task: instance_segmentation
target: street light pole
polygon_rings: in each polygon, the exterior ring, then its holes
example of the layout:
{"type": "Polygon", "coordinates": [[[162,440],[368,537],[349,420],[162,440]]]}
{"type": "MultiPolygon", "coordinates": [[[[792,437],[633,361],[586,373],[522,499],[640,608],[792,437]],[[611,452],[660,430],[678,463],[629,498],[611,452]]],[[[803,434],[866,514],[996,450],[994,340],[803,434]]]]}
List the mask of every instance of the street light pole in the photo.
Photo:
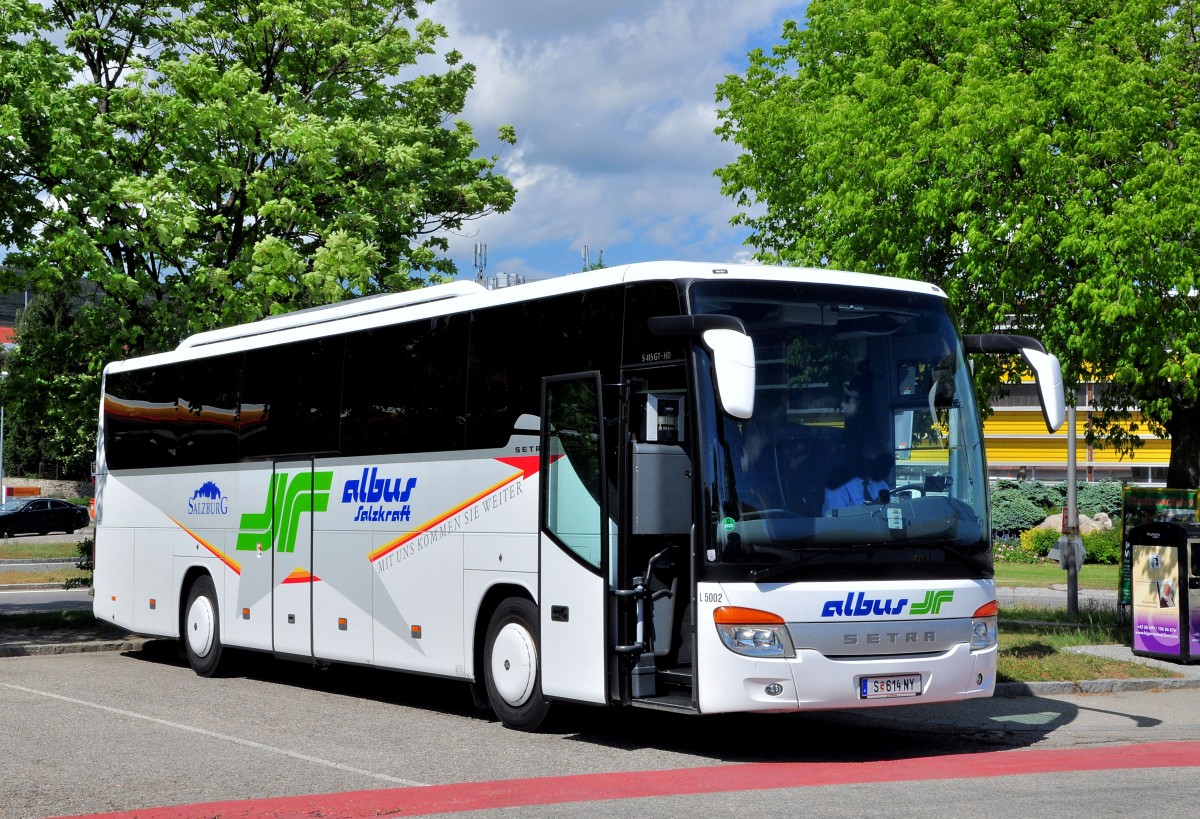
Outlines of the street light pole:
{"type": "MultiPolygon", "coordinates": [[[[4,396],[0,395],[0,503],[6,502],[7,498],[4,486],[4,463],[3,458],[4,436],[4,419],[5,403],[4,396]]],[[[6,381],[9,374],[7,371],[0,371],[0,381],[6,381]]]]}
{"type": "Polygon", "coordinates": [[[1066,524],[1064,528],[1065,542],[1061,552],[1067,572],[1067,611],[1071,614],[1078,613],[1078,560],[1079,524],[1077,499],[1076,428],[1076,408],[1073,403],[1068,408],[1068,448],[1067,473],[1066,524]]]}

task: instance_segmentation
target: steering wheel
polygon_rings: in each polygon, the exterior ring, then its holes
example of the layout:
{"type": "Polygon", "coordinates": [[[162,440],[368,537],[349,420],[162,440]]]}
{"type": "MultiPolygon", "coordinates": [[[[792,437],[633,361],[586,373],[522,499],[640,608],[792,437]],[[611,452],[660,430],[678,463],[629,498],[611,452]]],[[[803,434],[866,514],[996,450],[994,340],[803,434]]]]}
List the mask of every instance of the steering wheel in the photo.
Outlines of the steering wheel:
{"type": "Polygon", "coordinates": [[[911,499],[923,497],[925,493],[925,487],[920,484],[906,484],[891,490],[891,496],[905,494],[911,499]]]}

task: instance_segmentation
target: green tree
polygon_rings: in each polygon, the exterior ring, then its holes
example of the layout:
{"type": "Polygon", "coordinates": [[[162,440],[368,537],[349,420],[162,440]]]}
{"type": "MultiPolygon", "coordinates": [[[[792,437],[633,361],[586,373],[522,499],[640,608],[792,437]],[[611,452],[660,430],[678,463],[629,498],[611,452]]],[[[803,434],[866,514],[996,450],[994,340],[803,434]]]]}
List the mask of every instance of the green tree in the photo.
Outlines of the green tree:
{"type": "Polygon", "coordinates": [[[89,372],[87,352],[74,326],[79,313],[79,297],[74,286],[35,295],[19,315],[16,330],[20,343],[5,358],[4,366],[9,375],[2,386],[7,418],[4,450],[6,474],[39,474],[42,468],[54,469],[50,475],[82,480],[90,476],[90,466],[95,457],[95,429],[99,388],[99,372],[89,372]]]}
{"type": "Polygon", "coordinates": [[[585,255],[585,260],[582,269],[583,272],[596,270],[605,269],[607,266],[604,260],[603,250],[600,250],[597,257],[596,261],[592,262],[585,255]]]}
{"type": "MultiPolygon", "coordinates": [[[[804,26],[790,21],[773,52],[753,51],[745,76],[731,76],[718,87],[722,137],[739,145],[743,153],[716,174],[742,210],[734,221],[748,229],[761,261],[834,266],[932,281],[947,290],[969,331],[986,331],[1000,325],[1041,337],[1062,359],[1069,384],[1095,376],[1107,381],[1096,402],[1103,411],[1087,435],[1126,452],[1137,446],[1140,429],[1123,426],[1132,408],[1140,408],[1151,432],[1172,437],[1169,486],[1200,486],[1200,321],[1196,278],[1200,265],[1200,188],[1193,182],[1200,163],[1200,22],[1193,0],[1131,0],[1119,4],[1091,0],[813,0],[804,26]]],[[[1000,385],[998,368],[982,373],[985,394],[1000,385]]]]}
{"type": "MultiPolygon", "coordinates": [[[[418,16],[419,0],[202,0],[0,0],[0,240],[10,248],[0,288],[55,292],[85,282],[87,294],[72,324],[92,386],[104,361],[170,348],[187,334],[353,296],[412,288],[453,273],[445,236],[473,218],[510,208],[516,191],[495,169],[498,156],[475,156],[479,143],[460,115],[476,71],[456,50],[437,56],[445,29],[418,16]]],[[[62,362],[28,358],[46,379],[62,362]]],[[[516,135],[506,125],[499,138],[512,145],[516,135]]]]}

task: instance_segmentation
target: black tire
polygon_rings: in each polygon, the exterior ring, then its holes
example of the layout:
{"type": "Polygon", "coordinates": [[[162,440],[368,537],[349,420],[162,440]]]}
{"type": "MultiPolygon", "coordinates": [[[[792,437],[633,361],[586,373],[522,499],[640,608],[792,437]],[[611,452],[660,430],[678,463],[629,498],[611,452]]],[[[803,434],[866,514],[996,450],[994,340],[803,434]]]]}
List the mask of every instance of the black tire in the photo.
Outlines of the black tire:
{"type": "Polygon", "coordinates": [[[495,611],[488,626],[484,650],[484,677],[488,699],[492,709],[504,725],[515,730],[534,731],[543,723],[550,706],[542,694],[540,677],[538,611],[534,604],[524,598],[507,598],[495,611]]]}
{"type": "Polygon", "coordinates": [[[189,664],[197,675],[211,677],[217,673],[223,649],[220,633],[220,618],[215,586],[210,576],[202,575],[195,580],[189,590],[184,615],[182,640],[189,664]]]}

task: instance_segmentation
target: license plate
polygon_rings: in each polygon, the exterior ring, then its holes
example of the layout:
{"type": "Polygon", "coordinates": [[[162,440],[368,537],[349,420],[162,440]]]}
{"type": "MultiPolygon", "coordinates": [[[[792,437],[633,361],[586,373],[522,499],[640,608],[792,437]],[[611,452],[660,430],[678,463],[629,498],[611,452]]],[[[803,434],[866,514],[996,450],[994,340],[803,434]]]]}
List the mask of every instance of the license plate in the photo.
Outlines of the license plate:
{"type": "Polygon", "coordinates": [[[860,679],[860,698],[865,699],[906,697],[917,696],[921,694],[922,688],[922,679],[920,674],[865,677],[860,679]]]}

